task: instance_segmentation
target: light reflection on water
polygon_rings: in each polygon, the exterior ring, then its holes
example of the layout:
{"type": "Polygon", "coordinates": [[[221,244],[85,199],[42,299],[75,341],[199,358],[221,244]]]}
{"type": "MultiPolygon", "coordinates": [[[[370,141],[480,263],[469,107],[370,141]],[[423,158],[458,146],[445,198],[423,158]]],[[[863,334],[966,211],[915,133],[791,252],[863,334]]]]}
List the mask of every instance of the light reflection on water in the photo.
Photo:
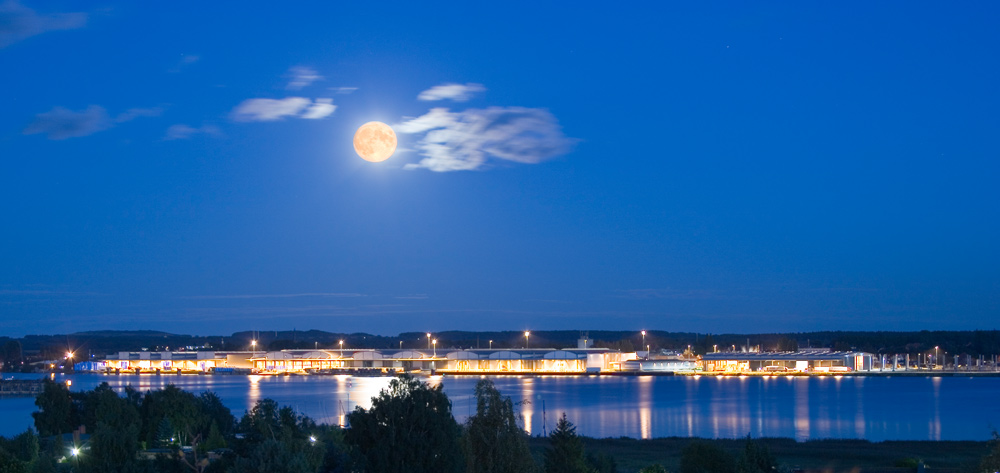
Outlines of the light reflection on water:
{"type": "MultiPolygon", "coordinates": [[[[992,426],[1000,425],[1000,406],[996,401],[1000,378],[889,378],[835,377],[809,378],[774,376],[766,377],[615,377],[611,376],[551,377],[492,377],[499,390],[518,404],[524,428],[535,436],[549,432],[563,411],[581,434],[596,437],[626,436],[640,438],[683,436],[738,438],[746,435],[788,437],[800,440],[823,438],[864,438],[875,440],[988,440],[992,426]]],[[[390,378],[334,376],[132,376],[72,375],[72,390],[91,389],[103,381],[120,390],[129,384],[139,390],[160,389],[170,382],[191,392],[215,391],[237,416],[260,399],[268,397],[326,423],[343,425],[345,415],[357,406],[370,408],[372,398],[389,385],[390,378]]],[[[480,376],[427,378],[429,384],[441,383],[452,401],[454,415],[461,423],[475,410],[474,387],[480,376]]],[[[35,409],[32,398],[1,398],[0,403],[0,435],[10,436],[26,429],[32,422],[30,414],[35,409]]]]}

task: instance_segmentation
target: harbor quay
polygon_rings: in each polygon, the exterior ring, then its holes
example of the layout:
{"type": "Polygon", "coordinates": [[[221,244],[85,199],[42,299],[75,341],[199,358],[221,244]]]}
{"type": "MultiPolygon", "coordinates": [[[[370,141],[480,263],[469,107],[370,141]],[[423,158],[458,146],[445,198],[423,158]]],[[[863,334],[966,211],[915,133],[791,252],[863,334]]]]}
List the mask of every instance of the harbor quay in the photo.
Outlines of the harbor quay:
{"type": "Polygon", "coordinates": [[[367,349],[319,349],[220,351],[135,351],[111,353],[104,359],[74,364],[74,371],[116,374],[200,374],[319,375],[327,374],[390,375],[399,373],[428,374],[501,375],[747,375],[773,376],[874,375],[988,375],[997,373],[997,357],[954,359],[952,364],[939,364],[901,355],[886,356],[854,351],[836,351],[825,349],[807,349],[785,352],[749,351],[727,351],[695,355],[688,352],[626,352],[605,348],[595,348],[582,342],[577,348],[465,349],[367,349]]]}

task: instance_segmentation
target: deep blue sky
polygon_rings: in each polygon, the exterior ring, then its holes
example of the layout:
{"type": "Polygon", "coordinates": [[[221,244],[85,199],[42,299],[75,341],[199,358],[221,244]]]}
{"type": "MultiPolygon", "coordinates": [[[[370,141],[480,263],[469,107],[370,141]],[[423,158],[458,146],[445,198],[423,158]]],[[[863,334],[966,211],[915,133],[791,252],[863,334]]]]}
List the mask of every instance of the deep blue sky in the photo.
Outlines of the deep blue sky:
{"type": "Polygon", "coordinates": [[[0,334],[53,333],[98,329],[152,329],[202,334],[293,328],[390,334],[411,330],[482,329],[653,329],[715,332],[998,328],[1000,317],[1000,92],[1000,6],[994,2],[893,2],[809,5],[798,2],[755,4],[711,3],[546,6],[531,2],[498,5],[342,2],[290,5],[190,3],[156,9],[148,4],[4,1],[0,13],[0,334]],[[387,162],[372,165],[356,157],[350,141],[358,125],[375,119],[395,126],[402,148],[387,162]]]}

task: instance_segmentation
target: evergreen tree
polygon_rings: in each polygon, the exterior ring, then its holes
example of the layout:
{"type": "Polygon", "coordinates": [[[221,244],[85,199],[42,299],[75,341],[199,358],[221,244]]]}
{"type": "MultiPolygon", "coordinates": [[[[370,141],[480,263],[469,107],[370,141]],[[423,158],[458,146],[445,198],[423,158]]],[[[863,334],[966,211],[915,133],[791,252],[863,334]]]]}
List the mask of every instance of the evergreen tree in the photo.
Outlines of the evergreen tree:
{"type": "Polygon", "coordinates": [[[461,470],[463,463],[461,454],[460,429],[451,412],[451,405],[440,384],[432,387],[407,375],[391,380],[388,388],[372,399],[372,407],[368,410],[359,407],[348,416],[351,428],[346,431],[346,441],[359,449],[360,458],[367,470],[383,473],[455,473],[461,470]]]}
{"type": "Polygon", "coordinates": [[[210,451],[223,448],[226,448],[227,445],[225,440],[221,433],[219,428],[216,422],[212,422],[207,439],[203,444],[205,451],[210,451]]]}
{"type": "Polygon", "coordinates": [[[526,440],[526,434],[517,424],[513,403],[509,397],[503,397],[490,380],[484,379],[477,383],[475,390],[477,405],[476,414],[468,419],[464,438],[466,449],[467,473],[527,473],[535,470],[536,466],[531,456],[526,440]]]}
{"type": "Polygon", "coordinates": [[[576,427],[568,420],[564,412],[557,423],[556,427],[549,436],[550,442],[550,448],[545,451],[545,473],[593,473],[585,459],[583,444],[576,433],[576,427]]]}
{"type": "Polygon", "coordinates": [[[746,439],[744,450],[736,465],[736,473],[770,473],[777,470],[777,461],[768,447],[755,441],[748,435],[746,439]]]}
{"type": "Polygon", "coordinates": [[[170,418],[165,417],[161,419],[158,425],[157,432],[154,445],[158,448],[163,448],[167,447],[175,442],[174,437],[174,431],[169,419],[170,418]]]}

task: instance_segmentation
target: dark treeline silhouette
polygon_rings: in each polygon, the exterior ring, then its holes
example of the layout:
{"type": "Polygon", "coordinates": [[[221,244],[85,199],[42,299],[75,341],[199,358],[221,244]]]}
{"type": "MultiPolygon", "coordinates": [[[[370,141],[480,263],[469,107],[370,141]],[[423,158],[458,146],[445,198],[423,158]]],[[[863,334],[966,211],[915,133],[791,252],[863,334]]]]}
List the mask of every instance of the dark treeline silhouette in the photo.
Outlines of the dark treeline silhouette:
{"type": "MultiPolygon", "coordinates": [[[[317,473],[321,472],[424,473],[618,473],[617,461],[608,454],[588,454],[574,426],[563,413],[540,452],[531,450],[528,435],[519,424],[517,405],[500,393],[489,379],[480,380],[475,389],[476,411],[463,426],[455,422],[450,403],[440,384],[432,386],[406,375],[396,378],[373,399],[370,409],[358,407],[347,416],[351,428],[320,424],[269,399],[261,399],[238,420],[211,391],[197,395],[172,386],[144,393],[128,388],[119,394],[105,383],[91,391],[71,392],[62,383],[46,382],[43,392],[36,399],[35,428],[10,439],[0,438],[0,473],[50,472],[201,473],[317,473]]],[[[778,461],[767,446],[747,436],[740,451],[735,455],[707,440],[689,441],[680,452],[679,473],[760,473],[780,471],[778,461]]],[[[1000,457],[1000,439],[996,435],[975,471],[994,472],[1000,457]]],[[[639,471],[647,473],[666,472],[661,464],[648,464],[639,471]]]]}

